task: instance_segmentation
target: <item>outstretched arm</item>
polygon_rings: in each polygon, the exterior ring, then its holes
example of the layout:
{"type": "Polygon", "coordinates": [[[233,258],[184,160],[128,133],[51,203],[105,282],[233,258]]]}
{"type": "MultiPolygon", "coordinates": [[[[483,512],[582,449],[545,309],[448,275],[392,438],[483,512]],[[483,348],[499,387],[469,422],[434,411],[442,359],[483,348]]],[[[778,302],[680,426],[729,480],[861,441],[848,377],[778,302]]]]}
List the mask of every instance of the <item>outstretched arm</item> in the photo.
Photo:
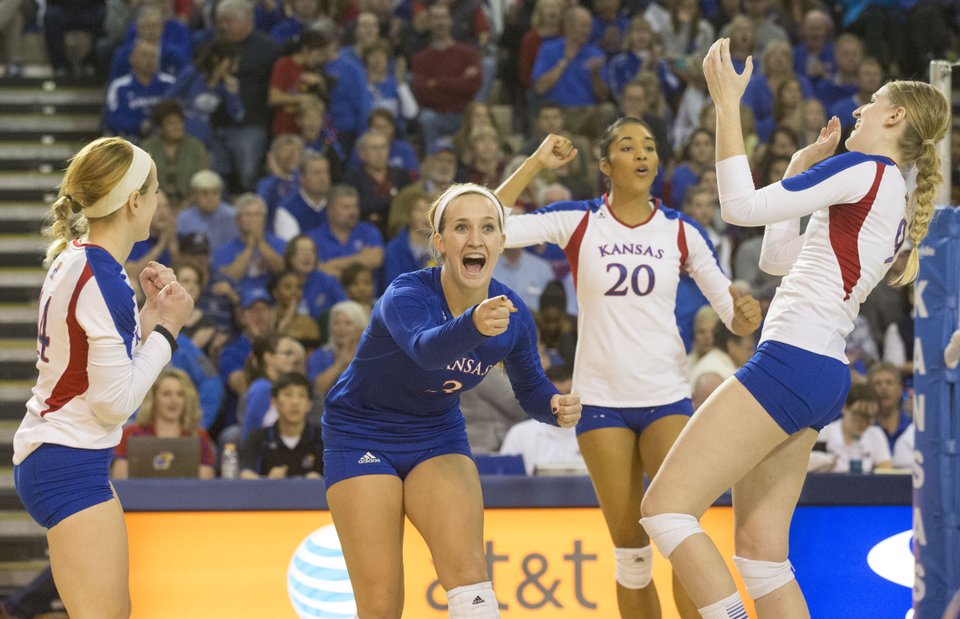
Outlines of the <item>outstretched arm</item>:
{"type": "Polygon", "coordinates": [[[555,134],[550,134],[543,141],[534,153],[530,155],[512,175],[498,187],[495,193],[505,207],[509,208],[516,204],[519,197],[530,182],[542,171],[546,169],[556,169],[573,160],[577,154],[577,150],[569,139],[555,134]]]}

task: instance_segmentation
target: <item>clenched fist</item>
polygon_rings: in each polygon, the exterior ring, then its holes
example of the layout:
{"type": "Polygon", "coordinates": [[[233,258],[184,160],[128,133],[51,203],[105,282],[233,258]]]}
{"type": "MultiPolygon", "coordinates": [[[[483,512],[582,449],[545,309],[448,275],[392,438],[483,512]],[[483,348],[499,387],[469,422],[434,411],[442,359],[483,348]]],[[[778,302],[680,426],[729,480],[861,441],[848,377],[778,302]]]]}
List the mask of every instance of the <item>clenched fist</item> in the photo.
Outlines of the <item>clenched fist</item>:
{"type": "Polygon", "coordinates": [[[576,394],[556,394],[551,399],[551,408],[558,421],[559,426],[563,428],[571,428],[576,426],[581,416],[582,408],[580,401],[580,396],[576,394]]]}
{"type": "Polygon", "coordinates": [[[510,314],[518,311],[510,299],[505,295],[501,295],[486,300],[479,304],[474,311],[472,317],[474,324],[481,334],[492,337],[504,333],[509,326],[510,314]]]}

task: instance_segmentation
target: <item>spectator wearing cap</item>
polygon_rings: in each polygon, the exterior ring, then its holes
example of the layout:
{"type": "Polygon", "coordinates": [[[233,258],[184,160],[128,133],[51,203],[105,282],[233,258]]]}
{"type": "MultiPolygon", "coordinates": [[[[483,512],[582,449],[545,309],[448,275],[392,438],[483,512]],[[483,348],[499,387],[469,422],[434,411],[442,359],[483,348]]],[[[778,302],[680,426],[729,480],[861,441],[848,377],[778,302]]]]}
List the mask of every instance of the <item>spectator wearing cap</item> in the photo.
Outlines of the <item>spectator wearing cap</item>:
{"type": "Polygon", "coordinates": [[[239,235],[226,243],[213,253],[211,267],[217,275],[224,277],[242,294],[247,290],[266,287],[273,275],[281,272],[284,267],[283,255],[285,247],[284,241],[266,231],[266,206],[261,198],[255,194],[249,193],[239,197],[236,202],[236,218],[239,235]]]}
{"type": "Polygon", "coordinates": [[[150,114],[152,106],[162,99],[165,93],[174,82],[174,77],[158,71],[157,49],[155,44],[142,40],[135,41],[130,54],[130,72],[113,80],[108,87],[107,102],[106,128],[114,134],[138,141],[140,137],[146,134],[150,126],[150,114]]]}
{"type": "Polygon", "coordinates": [[[328,159],[320,154],[309,151],[302,156],[299,169],[298,190],[280,202],[277,208],[273,224],[274,233],[286,242],[299,234],[314,230],[326,221],[327,193],[331,187],[330,165],[328,159]]]}
{"type": "Polygon", "coordinates": [[[568,10],[564,18],[564,37],[544,42],[539,51],[534,65],[533,80],[535,93],[544,99],[555,102],[563,108],[567,127],[572,133],[592,138],[599,136],[601,130],[613,114],[613,108],[607,102],[610,94],[603,72],[605,53],[589,42],[593,20],[588,9],[579,6],[568,10]]]}
{"type": "Polygon", "coordinates": [[[427,154],[422,167],[423,176],[417,181],[402,189],[391,202],[388,218],[387,235],[391,237],[395,236],[401,228],[408,224],[409,213],[415,200],[424,194],[440,194],[458,178],[458,162],[452,141],[447,138],[441,138],[428,145],[427,154]]]}
{"type": "Polygon", "coordinates": [[[253,341],[270,331],[275,323],[275,313],[274,300],[265,289],[255,288],[246,291],[241,295],[237,318],[242,330],[240,335],[225,345],[219,359],[220,375],[227,387],[224,406],[226,417],[221,421],[225,425],[230,425],[235,421],[237,405],[240,399],[247,391],[249,384],[249,378],[244,370],[248,358],[253,351],[253,341]]]}
{"type": "Polygon", "coordinates": [[[389,153],[390,145],[388,137],[381,132],[370,130],[363,134],[357,144],[362,166],[358,170],[349,170],[344,179],[345,183],[357,189],[361,218],[377,227],[382,234],[386,231],[391,201],[401,189],[411,183],[410,175],[402,168],[394,167],[389,164],[389,153]]]}
{"type": "Polygon", "coordinates": [[[236,213],[234,208],[222,200],[223,185],[220,177],[212,170],[201,170],[192,177],[190,185],[193,196],[193,204],[180,213],[177,220],[177,235],[186,235],[199,232],[205,235],[209,243],[211,252],[216,252],[220,247],[239,234],[236,222],[236,213]]]}
{"type": "Polygon", "coordinates": [[[347,185],[336,185],[330,191],[327,209],[327,221],[309,234],[316,244],[320,262],[317,268],[339,278],[344,268],[354,263],[362,264],[372,270],[378,269],[382,266],[384,257],[383,237],[375,225],[360,220],[359,194],[355,188],[347,185]]]}
{"type": "Polygon", "coordinates": [[[463,111],[479,91],[483,81],[482,61],[478,49],[469,44],[456,41],[452,34],[452,22],[449,8],[444,3],[436,3],[427,10],[430,33],[430,45],[413,56],[411,67],[413,92],[421,109],[419,119],[425,144],[432,144],[437,138],[455,133],[461,122],[463,111]]]}
{"type": "Polygon", "coordinates": [[[184,112],[182,106],[174,100],[162,100],[155,105],[152,112],[153,122],[156,132],[141,143],[141,147],[151,155],[157,167],[157,174],[160,185],[164,190],[172,205],[178,207],[190,197],[190,181],[195,173],[209,167],[209,156],[203,143],[195,137],[186,133],[184,112]]]}

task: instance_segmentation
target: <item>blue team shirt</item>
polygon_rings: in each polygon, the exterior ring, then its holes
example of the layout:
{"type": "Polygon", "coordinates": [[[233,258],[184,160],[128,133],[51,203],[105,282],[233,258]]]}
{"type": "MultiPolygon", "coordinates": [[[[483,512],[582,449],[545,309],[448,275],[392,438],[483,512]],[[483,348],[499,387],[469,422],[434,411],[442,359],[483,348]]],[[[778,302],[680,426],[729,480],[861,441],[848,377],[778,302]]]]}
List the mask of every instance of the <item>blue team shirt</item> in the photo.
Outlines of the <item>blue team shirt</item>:
{"type": "Polygon", "coordinates": [[[333,233],[327,221],[308,233],[317,246],[319,260],[324,262],[332,259],[351,256],[368,247],[383,247],[383,239],[378,229],[370,223],[361,221],[356,224],[345,243],[341,243],[333,233]]]}
{"type": "Polygon", "coordinates": [[[336,303],[347,299],[346,294],[337,278],[324,272],[315,270],[308,275],[304,283],[301,301],[301,313],[306,312],[315,320],[319,321],[325,312],[336,303]]]}
{"type": "MultiPolygon", "coordinates": [[[[544,99],[555,103],[563,107],[594,105],[598,103],[592,89],[591,72],[586,66],[588,60],[595,57],[605,58],[605,53],[594,45],[586,44],[579,49],[576,55],[564,70],[560,78],[552,88],[543,95],[544,99]]],[[[565,39],[558,38],[543,42],[536,58],[532,76],[534,82],[554,67],[565,54],[565,39]]]]}
{"type": "Polygon", "coordinates": [[[508,331],[496,337],[483,336],[473,324],[473,308],[456,318],[449,312],[441,286],[439,266],[397,276],[373,309],[371,321],[361,338],[356,356],[327,395],[323,420],[323,441],[328,448],[352,448],[359,440],[368,445],[372,441],[395,451],[417,451],[445,445],[452,433],[462,432],[465,424],[460,408],[459,394],[478,385],[493,366],[503,361],[517,399],[530,416],[542,422],[557,425],[549,403],[556,390],[543,373],[537,347],[537,333],[531,313],[515,293],[493,279],[487,296],[507,295],[519,311],[511,315],[508,331]]]}

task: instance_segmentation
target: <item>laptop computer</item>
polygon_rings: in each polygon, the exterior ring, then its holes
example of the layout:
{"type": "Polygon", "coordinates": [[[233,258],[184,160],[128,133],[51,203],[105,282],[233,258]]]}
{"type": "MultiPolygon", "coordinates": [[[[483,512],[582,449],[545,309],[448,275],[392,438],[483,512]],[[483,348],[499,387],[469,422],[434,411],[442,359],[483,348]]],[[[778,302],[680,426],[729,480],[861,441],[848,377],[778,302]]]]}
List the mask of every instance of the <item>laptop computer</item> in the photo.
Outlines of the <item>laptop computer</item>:
{"type": "Polygon", "coordinates": [[[175,438],[144,436],[130,436],[127,441],[127,455],[129,466],[129,478],[198,478],[200,461],[200,437],[187,437],[175,438]]]}

